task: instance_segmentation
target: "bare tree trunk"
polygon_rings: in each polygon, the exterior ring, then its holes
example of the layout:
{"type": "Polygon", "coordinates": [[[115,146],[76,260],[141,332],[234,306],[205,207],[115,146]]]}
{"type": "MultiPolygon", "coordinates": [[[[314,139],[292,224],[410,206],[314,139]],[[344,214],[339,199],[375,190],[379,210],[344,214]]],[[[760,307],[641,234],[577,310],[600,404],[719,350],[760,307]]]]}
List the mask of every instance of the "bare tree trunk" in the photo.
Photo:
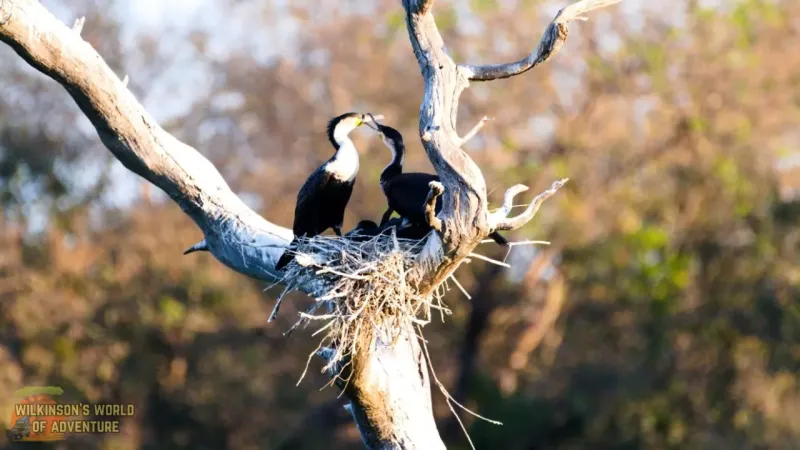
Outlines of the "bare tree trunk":
{"type": "MultiPolygon", "coordinates": [[[[274,269],[277,260],[293,237],[291,230],[273,224],[249,209],[231,190],[216,168],[203,156],[162,129],[127,89],[127,75],[122,81],[81,36],[82,17],[68,28],[35,0],[0,0],[0,39],[14,49],[28,64],[63,85],[96,129],[101,140],[124,166],[163,190],[202,230],[205,238],[196,248],[207,250],[228,267],[250,277],[271,282],[282,281],[284,274],[274,269]]],[[[620,0],[583,0],[560,11],[545,32],[539,46],[528,56],[514,63],[479,66],[456,64],[447,53],[432,12],[433,0],[403,0],[409,36],[426,85],[420,110],[419,134],[427,154],[442,182],[431,186],[430,207],[443,194],[443,207],[438,218],[431,207],[429,222],[436,231],[427,238],[424,251],[408,274],[416,297],[430,296],[470,255],[475,246],[494,231],[516,229],[531,220],[543,201],[556,192],[566,180],[555,182],[551,189],[534,198],[527,210],[516,217],[509,217],[514,196],[528,189],[517,184],[506,192],[504,207],[494,213],[487,212],[486,185],[480,169],[460,147],[479,129],[478,125],[464,139],[456,133],[458,98],[471,81],[486,81],[519,75],[543,62],[557,52],[568,34],[566,24],[586,12],[620,0]]],[[[350,359],[350,378],[344,389],[351,402],[349,406],[368,449],[444,449],[432,412],[427,365],[413,324],[406,321],[391,338],[380,325],[366,333],[369,344],[350,359]]],[[[288,280],[292,287],[317,297],[331,287],[327,277],[310,278],[303,281],[288,280]]]]}
{"type": "Polygon", "coordinates": [[[366,447],[372,449],[445,449],[434,420],[431,402],[427,363],[413,328],[410,323],[392,343],[386,336],[375,336],[372,351],[354,359],[352,378],[345,391],[351,401],[351,410],[366,447]]]}

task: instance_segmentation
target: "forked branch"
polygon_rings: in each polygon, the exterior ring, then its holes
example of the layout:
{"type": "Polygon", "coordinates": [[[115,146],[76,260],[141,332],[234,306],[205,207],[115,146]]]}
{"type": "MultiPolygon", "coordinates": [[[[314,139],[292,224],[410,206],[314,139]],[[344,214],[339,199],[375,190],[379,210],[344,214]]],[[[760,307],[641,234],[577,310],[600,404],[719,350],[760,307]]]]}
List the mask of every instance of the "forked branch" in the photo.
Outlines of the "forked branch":
{"type": "Polygon", "coordinates": [[[561,9],[546,29],[536,49],[528,56],[515,62],[502,64],[478,65],[471,65],[463,64],[458,66],[470,81],[487,81],[512,77],[528,71],[551,58],[562,46],[568,35],[568,23],[577,20],[588,20],[582,14],[621,2],[621,0],[583,0],[561,9]]]}
{"type": "Polygon", "coordinates": [[[569,180],[565,178],[554,182],[549,189],[537,195],[523,213],[513,217],[508,217],[511,209],[514,197],[519,193],[526,191],[528,188],[522,185],[517,185],[509,189],[506,193],[503,207],[490,216],[490,223],[494,230],[499,231],[505,231],[518,229],[531,221],[543,203],[560,189],[569,180]]]}
{"type": "Polygon", "coordinates": [[[490,215],[490,222],[496,223],[508,217],[512,210],[514,198],[519,194],[528,190],[527,186],[519,184],[508,189],[504,195],[504,200],[502,206],[496,211],[490,215]]]}

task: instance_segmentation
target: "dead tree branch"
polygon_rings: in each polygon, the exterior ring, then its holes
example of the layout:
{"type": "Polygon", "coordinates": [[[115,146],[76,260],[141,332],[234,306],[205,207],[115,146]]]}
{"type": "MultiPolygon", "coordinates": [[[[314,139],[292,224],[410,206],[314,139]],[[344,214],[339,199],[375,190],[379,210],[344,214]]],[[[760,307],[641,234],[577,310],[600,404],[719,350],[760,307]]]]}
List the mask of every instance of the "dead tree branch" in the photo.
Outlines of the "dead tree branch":
{"type": "Polygon", "coordinates": [[[553,183],[549,189],[536,196],[524,212],[514,217],[508,217],[510,210],[510,204],[517,193],[527,190],[527,186],[517,185],[511,188],[507,191],[503,207],[490,218],[495,230],[515,230],[530,222],[544,202],[558,191],[569,179],[562,179],[553,183]],[[520,188],[525,187],[525,189],[520,188]]]}
{"type": "Polygon", "coordinates": [[[293,236],[291,230],[272,224],[249,208],[231,190],[216,168],[196,150],[179,141],[160,127],[89,43],[83,40],[78,32],[83,26],[83,20],[75,20],[75,28],[69,28],[35,0],[0,0],[0,16],[8,18],[0,26],[0,39],[11,47],[29,64],[64,87],[93,125],[103,143],[125,167],[154,184],[167,194],[203,231],[208,249],[221,263],[243,274],[266,281],[276,281],[280,274],[274,270],[275,263],[293,236]]]}
{"type": "Polygon", "coordinates": [[[480,65],[459,65],[470,81],[487,81],[512,77],[526,72],[549,59],[558,52],[568,36],[568,23],[577,20],[588,20],[582,14],[621,2],[621,0],[583,0],[561,9],[546,29],[538,46],[531,54],[524,58],[515,62],[502,64],[480,65]]]}
{"type": "Polygon", "coordinates": [[[496,222],[507,217],[511,212],[513,208],[514,198],[519,194],[528,190],[527,186],[519,184],[508,189],[504,196],[504,201],[500,209],[491,214],[490,220],[496,222]]]}

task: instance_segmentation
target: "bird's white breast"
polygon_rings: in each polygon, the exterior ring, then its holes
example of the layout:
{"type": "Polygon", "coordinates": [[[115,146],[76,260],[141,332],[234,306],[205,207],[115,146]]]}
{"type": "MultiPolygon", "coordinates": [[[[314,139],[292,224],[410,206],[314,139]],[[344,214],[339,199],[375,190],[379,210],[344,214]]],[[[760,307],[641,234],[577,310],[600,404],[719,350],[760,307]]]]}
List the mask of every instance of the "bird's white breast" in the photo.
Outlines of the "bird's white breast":
{"type": "Polygon", "coordinates": [[[338,180],[346,182],[352,182],[355,178],[359,169],[359,160],[358,153],[352,141],[348,139],[341,144],[336,154],[324,167],[325,171],[338,180]]]}

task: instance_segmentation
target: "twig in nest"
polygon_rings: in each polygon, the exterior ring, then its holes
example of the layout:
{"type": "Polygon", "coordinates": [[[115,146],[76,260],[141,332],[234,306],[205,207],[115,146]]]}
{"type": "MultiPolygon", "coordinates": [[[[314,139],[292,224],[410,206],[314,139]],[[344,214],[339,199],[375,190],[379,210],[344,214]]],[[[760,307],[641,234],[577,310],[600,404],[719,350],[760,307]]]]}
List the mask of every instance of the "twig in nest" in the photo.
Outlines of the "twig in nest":
{"type": "Polygon", "coordinates": [[[275,305],[271,314],[267,322],[271,322],[277,317],[283,298],[294,288],[294,284],[289,282],[281,293],[276,301],[275,305]]]}
{"type": "Polygon", "coordinates": [[[450,275],[450,276],[456,285],[466,297],[470,300],[472,299],[471,295],[467,292],[465,288],[460,284],[453,274],[450,275]]]}
{"type": "Polygon", "coordinates": [[[295,243],[297,254],[308,254],[315,261],[314,268],[292,263],[284,270],[285,278],[291,281],[292,286],[313,286],[312,296],[317,300],[308,311],[300,314],[300,318],[287,333],[312,322],[325,322],[313,335],[323,334],[321,341],[314,354],[324,347],[326,363],[322,370],[330,373],[341,382],[341,371],[354,355],[369,348],[368,340],[374,331],[391,335],[401,329],[401,323],[423,324],[430,320],[431,309],[439,309],[442,315],[451,313],[436,296],[423,297],[417,294],[409,273],[423,247],[418,240],[399,239],[389,233],[365,239],[354,239],[350,236],[333,238],[327,237],[301,238],[295,243]],[[316,311],[324,304],[329,310],[321,314],[316,311]]]}

